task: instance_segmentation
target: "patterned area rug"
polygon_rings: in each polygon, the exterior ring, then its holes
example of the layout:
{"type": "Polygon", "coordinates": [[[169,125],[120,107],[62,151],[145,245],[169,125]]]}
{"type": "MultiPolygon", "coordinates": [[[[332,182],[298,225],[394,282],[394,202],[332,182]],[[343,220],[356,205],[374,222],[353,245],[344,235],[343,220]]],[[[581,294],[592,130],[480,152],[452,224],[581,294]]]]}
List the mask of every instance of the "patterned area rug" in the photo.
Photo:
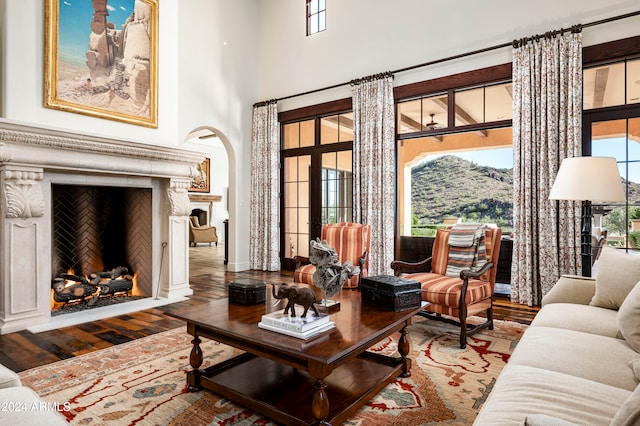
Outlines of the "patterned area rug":
{"type": "MultiPolygon", "coordinates": [[[[70,410],[63,413],[72,425],[274,425],[271,421],[210,392],[189,393],[186,389],[185,372],[189,370],[190,336],[181,328],[19,373],[24,386],[30,386],[47,402],[68,406],[70,410]]],[[[412,343],[412,377],[393,381],[345,424],[352,425],[433,425],[441,422],[450,425],[468,425],[472,423],[526,327],[517,323],[497,321],[494,331],[486,330],[470,338],[466,349],[459,349],[457,331],[453,326],[416,317],[410,328],[412,343]]],[[[204,368],[233,356],[234,348],[203,338],[204,368]]],[[[396,351],[395,339],[386,339],[370,350],[381,352],[396,351]]]]}

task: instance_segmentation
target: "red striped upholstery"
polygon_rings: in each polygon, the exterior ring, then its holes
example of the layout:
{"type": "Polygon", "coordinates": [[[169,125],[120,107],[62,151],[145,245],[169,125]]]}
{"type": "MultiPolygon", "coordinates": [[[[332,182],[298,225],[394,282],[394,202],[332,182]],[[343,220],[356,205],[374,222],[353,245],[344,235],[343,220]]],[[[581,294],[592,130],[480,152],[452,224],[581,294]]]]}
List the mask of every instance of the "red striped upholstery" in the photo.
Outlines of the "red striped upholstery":
{"type": "Polygon", "coordinates": [[[468,279],[464,302],[461,306],[461,298],[464,281],[458,277],[446,276],[447,264],[449,256],[449,243],[450,227],[443,230],[437,230],[433,246],[430,272],[416,272],[402,276],[403,268],[419,271],[426,262],[419,262],[412,264],[400,261],[391,263],[396,275],[411,280],[415,280],[421,283],[422,295],[422,300],[429,303],[425,305],[421,314],[431,319],[451,322],[460,326],[460,347],[465,349],[467,342],[467,336],[488,327],[493,328],[492,299],[494,290],[500,246],[500,241],[502,232],[500,228],[487,228],[485,235],[486,260],[494,265],[479,277],[468,279]],[[480,324],[467,325],[467,317],[482,313],[486,314],[486,321],[480,324]]]}
{"type": "MultiPolygon", "coordinates": [[[[404,276],[405,279],[416,280],[422,283],[422,300],[449,307],[457,308],[459,303],[462,280],[456,277],[450,277],[433,273],[417,273],[404,276]]],[[[486,281],[476,280],[469,280],[466,296],[466,303],[471,304],[491,297],[492,293],[490,283],[486,281]]]]}
{"type": "MultiPolygon", "coordinates": [[[[432,252],[432,272],[422,272],[402,276],[405,278],[420,281],[422,290],[422,300],[448,308],[458,308],[461,288],[463,282],[460,278],[445,276],[448,256],[448,239],[450,227],[446,229],[437,231],[432,252]]],[[[496,269],[495,265],[478,279],[471,279],[467,289],[465,303],[470,305],[492,297],[495,283],[496,269]]],[[[501,237],[501,232],[494,228],[488,228],[486,232],[485,243],[487,254],[487,261],[497,264],[499,252],[494,250],[497,244],[496,239],[501,237]]],[[[437,312],[437,308],[431,305],[426,310],[437,312]]]]}
{"type": "Polygon", "coordinates": [[[441,230],[443,229],[437,229],[432,254],[432,273],[444,275],[446,272],[449,250],[448,242],[449,234],[449,229],[441,230]]]}
{"type": "MultiPolygon", "coordinates": [[[[364,265],[360,266],[360,260],[364,255],[364,253],[369,251],[371,229],[370,225],[366,225],[349,222],[342,222],[340,223],[324,225],[321,232],[321,240],[326,240],[328,245],[334,248],[338,255],[341,264],[350,261],[354,266],[361,267],[361,271],[360,276],[354,276],[346,281],[343,288],[357,288],[360,277],[367,277],[369,256],[367,256],[364,265]]],[[[310,284],[314,284],[312,276],[315,271],[315,266],[310,264],[299,267],[294,273],[294,282],[310,284]]]]}

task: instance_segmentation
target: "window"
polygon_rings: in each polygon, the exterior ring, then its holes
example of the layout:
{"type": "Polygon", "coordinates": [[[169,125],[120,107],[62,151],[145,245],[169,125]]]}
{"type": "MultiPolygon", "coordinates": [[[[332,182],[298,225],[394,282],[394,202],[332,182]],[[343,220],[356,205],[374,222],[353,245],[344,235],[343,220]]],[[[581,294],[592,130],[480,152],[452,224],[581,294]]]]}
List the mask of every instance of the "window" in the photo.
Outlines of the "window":
{"type": "Polygon", "coordinates": [[[449,129],[458,131],[467,126],[473,126],[494,127],[490,123],[503,122],[512,118],[512,83],[504,83],[485,85],[436,94],[431,94],[414,99],[398,102],[397,106],[398,128],[398,134],[415,137],[425,132],[436,133],[449,129]],[[453,104],[453,108],[448,107],[453,104]]]}
{"type": "Polygon", "coordinates": [[[295,255],[308,256],[309,242],[320,235],[322,224],[352,221],[353,197],[352,160],[353,112],[325,115],[282,124],[283,187],[282,222],[283,235],[282,246],[283,265],[289,265],[295,255]]]}
{"type": "Polygon", "coordinates": [[[634,59],[591,68],[583,70],[583,109],[586,110],[608,107],[635,104],[640,103],[640,59],[634,59]]]}
{"type": "Polygon", "coordinates": [[[511,121],[512,111],[511,82],[501,82],[448,89],[439,93],[430,94],[397,103],[398,154],[397,158],[398,202],[397,200],[400,236],[433,236],[437,228],[460,221],[494,223],[502,228],[504,234],[510,234],[513,229],[513,159],[511,121]]]}
{"type": "Polygon", "coordinates": [[[326,30],[326,0],[307,0],[306,5],[306,20],[307,36],[326,30]]]}
{"type": "MultiPolygon", "coordinates": [[[[583,71],[584,114],[583,121],[583,155],[612,157],[616,159],[626,194],[626,201],[621,203],[592,203],[592,228],[595,237],[600,234],[605,236],[607,245],[626,249],[640,249],[640,59],[635,58],[594,66],[583,71]]],[[[596,263],[594,257],[591,264],[596,263]]]]}
{"type": "Polygon", "coordinates": [[[619,110],[611,113],[587,115],[585,133],[590,139],[590,155],[595,156],[604,156],[616,158],[626,195],[626,201],[621,203],[592,203],[592,229],[600,233],[606,230],[606,244],[619,248],[625,248],[640,249],[640,111],[629,111],[619,110]]]}

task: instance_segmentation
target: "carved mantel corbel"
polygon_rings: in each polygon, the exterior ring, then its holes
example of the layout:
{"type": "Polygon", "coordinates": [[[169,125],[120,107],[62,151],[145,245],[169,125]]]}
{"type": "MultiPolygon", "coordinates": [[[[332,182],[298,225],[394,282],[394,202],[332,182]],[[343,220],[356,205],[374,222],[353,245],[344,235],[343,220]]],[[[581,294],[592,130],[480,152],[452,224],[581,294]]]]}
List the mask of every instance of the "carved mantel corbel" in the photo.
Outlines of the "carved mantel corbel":
{"type": "Polygon", "coordinates": [[[45,212],[45,203],[41,185],[44,175],[43,170],[26,170],[6,169],[2,171],[3,193],[5,202],[5,218],[20,218],[43,217],[45,212]]]}
{"type": "Polygon", "coordinates": [[[191,211],[191,204],[189,199],[188,190],[191,184],[191,179],[171,179],[170,186],[168,189],[168,196],[171,207],[171,216],[188,216],[191,211]]]}

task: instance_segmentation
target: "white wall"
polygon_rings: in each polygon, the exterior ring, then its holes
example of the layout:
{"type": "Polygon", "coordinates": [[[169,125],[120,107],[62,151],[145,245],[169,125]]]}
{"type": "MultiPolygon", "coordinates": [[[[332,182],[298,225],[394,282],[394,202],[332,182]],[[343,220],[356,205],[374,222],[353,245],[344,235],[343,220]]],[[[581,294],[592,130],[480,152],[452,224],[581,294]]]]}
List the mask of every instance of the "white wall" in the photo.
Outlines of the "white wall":
{"type": "Polygon", "coordinates": [[[230,246],[230,270],[248,269],[249,189],[249,176],[252,104],[258,100],[258,13],[257,0],[159,0],[158,128],[154,129],[50,109],[43,108],[44,48],[44,0],[0,0],[0,10],[4,10],[4,18],[0,27],[2,48],[2,83],[0,115],[8,120],[45,127],[201,152],[206,156],[214,156],[215,148],[185,143],[186,135],[197,127],[209,127],[217,129],[225,145],[230,163],[225,180],[232,188],[230,232],[235,243],[230,246]]]}
{"type": "MultiPolygon", "coordinates": [[[[640,3],[636,0],[489,0],[480,1],[464,0],[402,0],[393,2],[386,0],[327,0],[327,30],[309,37],[305,36],[305,2],[297,0],[260,0],[260,96],[262,100],[282,97],[347,82],[353,79],[381,72],[399,69],[510,42],[514,39],[602,19],[640,10],[640,3]]],[[[399,74],[394,79],[395,86],[504,63],[511,62],[511,47],[399,74]]],[[[584,45],[590,45],[632,36],[640,35],[640,16],[584,29],[584,45]]],[[[279,111],[352,96],[348,86],[279,102],[279,111]]]]}

